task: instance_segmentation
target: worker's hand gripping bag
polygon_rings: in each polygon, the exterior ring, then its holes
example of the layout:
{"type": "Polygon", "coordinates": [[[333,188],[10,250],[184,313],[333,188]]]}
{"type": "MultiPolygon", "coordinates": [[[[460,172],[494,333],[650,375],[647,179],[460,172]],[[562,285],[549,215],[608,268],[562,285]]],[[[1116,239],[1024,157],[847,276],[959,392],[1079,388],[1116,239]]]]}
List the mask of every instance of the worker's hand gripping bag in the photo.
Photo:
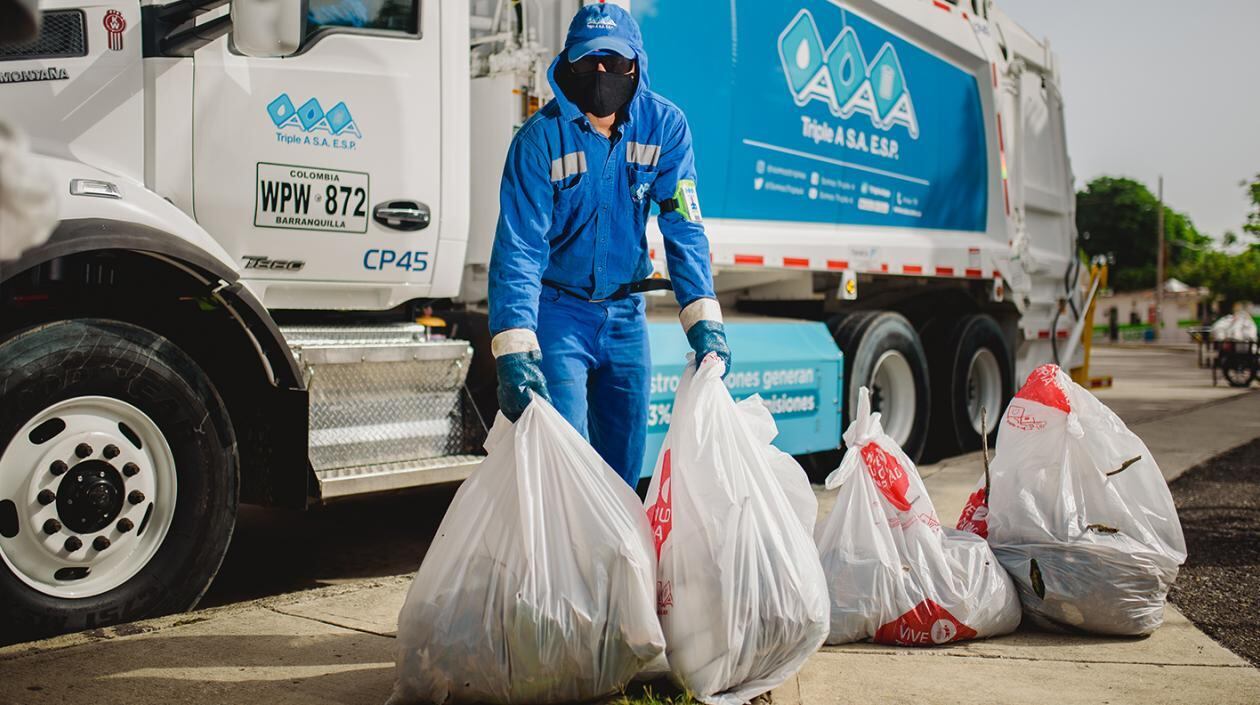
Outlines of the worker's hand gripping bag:
{"type": "Polygon", "coordinates": [[[1009,633],[1019,625],[1021,614],[1016,589],[984,540],[973,534],[943,527],[913,463],[882,429],[878,413],[871,413],[868,389],[861,388],[857,413],[843,436],[847,449],[841,464],[825,481],[828,489],[840,488],[833,510],[818,530],[818,547],[830,591],[831,625],[827,643],[836,644],[868,639],[882,643],[913,646],[930,646],[1009,633]]]}
{"type": "Polygon", "coordinates": [[[1147,635],[1162,623],[1166,594],[1186,556],[1184,539],[1169,488],[1145,444],[1108,408],[1054,364],[1036,368],[1008,406],[1001,422],[988,492],[979,487],[964,510],[958,526],[986,535],[999,560],[1016,581],[1025,611],[1044,626],[1064,626],[1095,633],[1117,635],[1147,635]]]}
{"type": "Polygon", "coordinates": [[[389,703],[558,703],[590,700],[616,692],[665,649],[655,606],[655,565],[651,533],[637,496],[548,402],[536,397],[514,425],[500,414],[485,445],[489,454],[459,489],[414,580],[399,616],[396,687],[389,703]]]}
{"type": "Polygon", "coordinates": [[[697,368],[689,363],[676,394],[670,426],[645,501],[658,552],[657,608],[666,639],[668,660],[675,682],[709,705],[739,705],[784,683],[820,647],[827,632],[826,585],[808,526],[818,509],[800,465],[769,445],[777,431],[763,403],[756,396],[736,404],[721,379],[723,363],[711,354],[697,368]]]}

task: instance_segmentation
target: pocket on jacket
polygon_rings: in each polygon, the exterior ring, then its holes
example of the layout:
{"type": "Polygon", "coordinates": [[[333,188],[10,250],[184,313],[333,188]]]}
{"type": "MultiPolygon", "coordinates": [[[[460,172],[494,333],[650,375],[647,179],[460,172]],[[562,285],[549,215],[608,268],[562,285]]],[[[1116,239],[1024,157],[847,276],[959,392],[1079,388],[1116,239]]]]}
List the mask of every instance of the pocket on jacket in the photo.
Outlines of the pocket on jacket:
{"type": "Polygon", "coordinates": [[[584,189],[585,174],[577,174],[559,183],[556,195],[553,217],[555,222],[563,224],[568,222],[573,211],[580,202],[579,194],[584,189]]]}
{"type": "Polygon", "coordinates": [[[634,165],[630,165],[628,183],[631,200],[638,205],[649,201],[651,188],[658,174],[656,168],[634,165]]]}

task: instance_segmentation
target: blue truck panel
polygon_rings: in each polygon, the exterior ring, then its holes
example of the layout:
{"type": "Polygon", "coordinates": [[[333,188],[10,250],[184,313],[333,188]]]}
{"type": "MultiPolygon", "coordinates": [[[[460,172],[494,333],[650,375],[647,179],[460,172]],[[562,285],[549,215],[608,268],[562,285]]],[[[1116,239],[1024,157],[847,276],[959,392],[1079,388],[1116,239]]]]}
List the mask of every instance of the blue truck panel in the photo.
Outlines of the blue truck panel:
{"type": "Polygon", "coordinates": [[[788,2],[701,2],[634,2],[651,62],[652,88],[678,104],[688,116],[694,137],[703,212],[709,217],[977,231],[985,230],[987,205],[985,139],[977,77],[834,2],[823,0],[788,2]]]}
{"type": "MultiPolygon", "coordinates": [[[[783,321],[779,322],[727,322],[726,331],[734,355],[733,370],[725,381],[734,398],[741,399],[759,393],[771,409],[779,430],[775,445],[788,453],[800,454],[838,447],[841,431],[842,355],[824,324],[815,322],[783,321]]],[[[644,464],[644,477],[651,474],[669,423],[674,397],[690,348],[677,322],[648,323],[653,363],[647,446],[644,464]]]]}

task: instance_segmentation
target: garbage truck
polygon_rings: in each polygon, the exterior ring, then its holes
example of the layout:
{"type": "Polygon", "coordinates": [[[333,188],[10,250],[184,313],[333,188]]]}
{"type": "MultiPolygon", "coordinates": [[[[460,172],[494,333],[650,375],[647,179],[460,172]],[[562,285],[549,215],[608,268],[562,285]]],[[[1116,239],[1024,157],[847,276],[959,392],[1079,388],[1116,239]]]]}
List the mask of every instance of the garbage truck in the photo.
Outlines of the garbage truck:
{"type": "MultiPolygon", "coordinates": [[[[45,243],[0,266],[0,640],[11,641],[190,609],[209,586],[229,546],[239,503],[306,509],[343,499],[463,479],[476,464],[497,403],[485,290],[503,160],[514,131],[552,95],[545,73],[579,0],[42,0],[42,35],[26,45],[0,47],[0,113],[26,132],[60,198],[60,224],[45,243]]],[[[626,4],[643,28],[655,89],[684,108],[694,134],[699,194],[735,362],[726,383],[735,397],[760,394],[778,422],[780,448],[826,467],[860,387],[867,386],[889,432],[912,457],[977,448],[1021,377],[1043,361],[1071,365],[1070,333],[1083,307],[1058,68],[1053,53],[988,0],[798,0],[776,3],[637,0],[626,4]]],[[[687,350],[671,295],[649,294],[653,371],[647,468],[664,433],[687,350]]],[[[667,277],[659,230],[648,224],[655,276],[667,277]]]]}

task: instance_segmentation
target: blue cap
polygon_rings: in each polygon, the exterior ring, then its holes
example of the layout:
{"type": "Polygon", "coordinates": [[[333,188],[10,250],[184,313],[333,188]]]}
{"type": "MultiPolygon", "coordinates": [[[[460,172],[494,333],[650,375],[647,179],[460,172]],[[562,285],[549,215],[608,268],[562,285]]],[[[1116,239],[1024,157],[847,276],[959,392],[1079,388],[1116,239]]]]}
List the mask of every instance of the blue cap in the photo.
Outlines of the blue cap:
{"type": "Polygon", "coordinates": [[[631,15],[619,6],[602,3],[583,6],[575,16],[569,27],[564,50],[570,63],[595,52],[611,52],[630,59],[635,59],[642,44],[640,29],[631,15]]]}

